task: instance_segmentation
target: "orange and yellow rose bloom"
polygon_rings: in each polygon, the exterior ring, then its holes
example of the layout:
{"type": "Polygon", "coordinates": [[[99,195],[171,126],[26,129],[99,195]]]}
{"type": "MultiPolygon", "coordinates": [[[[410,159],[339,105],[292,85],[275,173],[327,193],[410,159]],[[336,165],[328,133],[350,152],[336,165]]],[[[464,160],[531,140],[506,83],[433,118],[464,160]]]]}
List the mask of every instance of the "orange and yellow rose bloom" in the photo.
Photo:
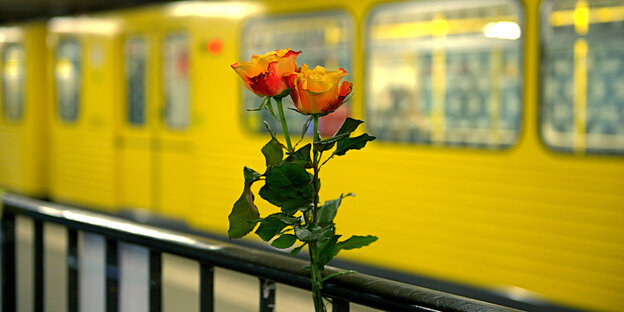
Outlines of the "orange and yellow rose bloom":
{"type": "Polygon", "coordinates": [[[290,93],[296,108],[300,113],[308,115],[325,115],[333,112],[341,106],[346,98],[352,91],[352,82],[344,81],[340,84],[341,79],[349,74],[345,70],[341,68],[335,71],[327,71],[324,67],[318,66],[311,70],[306,64],[303,64],[298,73],[291,74],[288,80],[288,85],[291,89],[290,93]]]}
{"type": "Polygon", "coordinates": [[[245,86],[254,93],[260,97],[269,96],[277,96],[282,94],[289,89],[287,82],[289,76],[296,72],[297,68],[296,58],[301,52],[288,49],[280,49],[278,50],[269,52],[263,55],[253,55],[250,62],[238,62],[231,65],[231,66],[241,78],[245,86]]]}

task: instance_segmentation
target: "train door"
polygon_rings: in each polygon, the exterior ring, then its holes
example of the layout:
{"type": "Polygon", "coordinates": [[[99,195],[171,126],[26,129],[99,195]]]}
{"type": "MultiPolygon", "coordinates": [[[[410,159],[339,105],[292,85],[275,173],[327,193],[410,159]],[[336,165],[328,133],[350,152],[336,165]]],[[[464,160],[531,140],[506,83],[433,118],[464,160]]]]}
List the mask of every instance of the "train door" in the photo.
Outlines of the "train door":
{"type": "Polygon", "coordinates": [[[51,196],[55,200],[111,209],[118,205],[117,174],[118,157],[115,148],[115,140],[116,124],[114,120],[116,106],[118,101],[116,54],[118,42],[114,34],[117,25],[112,21],[106,19],[84,18],[62,18],[51,21],[50,27],[54,44],[52,48],[52,65],[54,88],[52,128],[51,179],[51,196]]]}
{"type": "Polygon", "coordinates": [[[136,33],[126,36],[123,40],[121,47],[122,53],[122,82],[122,107],[118,114],[121,118],[120,137],[118,142],[120,158],[120,206],[127,208],[142,208],[155,209],[154,190],[155,177],[153,147],[154,110],[150,104],[153,100],[150,92],[154,87],[155,78],[153,73],[155,36],[145,33],[136,33]]]}
{"type": "Polygon", "coordinates": [[[45,196],[47,181],[46,154],[39,151],[46,149],[45,128],[46,93],[44,76],[40,74],[40,69],[45,67],[45,56],[39,52],[44,49],[45,23],[31,23],[25,25],[0,28],[0,65],[0,186],[6,187],[15,192],[36,196],[45,196]]]}
{"type": "Polygon", "coordinates": [[[161,205],[160,210],[168,216],[181,219],[185,217],[191,204],[193,145],[191,140],[193,129],[191,125],[192,98],[191,81],[191,54],[192,38],[191,33],[180,28],[168,28],[159,33],[158,44],[159,56],[158,77],[160,81],[160,86],[157,103],[160,114],[155,130],[155,170],[157,170],[157,182],[154,186],[155,198],[161,205]]]}

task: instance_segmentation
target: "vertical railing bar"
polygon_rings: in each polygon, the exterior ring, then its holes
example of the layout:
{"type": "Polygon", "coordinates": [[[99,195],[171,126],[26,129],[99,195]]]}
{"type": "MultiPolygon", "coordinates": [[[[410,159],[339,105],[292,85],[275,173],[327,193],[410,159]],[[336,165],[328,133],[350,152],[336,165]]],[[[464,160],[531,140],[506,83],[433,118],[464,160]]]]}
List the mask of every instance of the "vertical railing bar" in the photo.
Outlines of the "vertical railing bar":
{"type": "Polygon", "coordinates": [[[2,311],[7,312],[16,312],[16,286],[15,239],[15,215],[5,210],[1,220],[2,232],[2,311]]]}
{"type": "Polygon", "coordinates": [[[345,300],[336,298],[332,298],[332,312],[349,312],[350,306],[349,307],[349,302],[345,300]]]}
{"type": "Polygon", "coordinates": [[[214,267],[206,262],[200,262],[200,290],[199,294],[200,298],[200,312],[214,312],[214,267]]]}
{"type": "Polygon", "coordinates": [[[44,228],[43,221],[39,220],[34,220],[34,292],[34,312],[43,312],[44,294],[44,228]]]}
{"type": "Polygon", "coordinates": [[[106,238],[106,256],[105,254],[106,261],[105,267],[106,283],[106,312],[117,312],[119,308],[118,293],[119,284],[118,265],[118,245],[116,240],[106,238]]]}
{"type": "Polygon", "coordinates": [[[79,263],[78,250],[78,230],[67,228],[67,276],[67,296],[68,312],[77,312],[78,310],[79,295],[78,274],[79,263]]]}
{"type": "Polygon", "coordinates": [[[154,250],[150,250],[149,253],[149,312],[162,312],[162,252],[154,250]]]}
{"type": "Polygon", "coordinates": [[[273,312],[275,307],[275,293],[276,285],[274,281],[266,279],[259,278],[260,284],[260,312],[273,312]]]}

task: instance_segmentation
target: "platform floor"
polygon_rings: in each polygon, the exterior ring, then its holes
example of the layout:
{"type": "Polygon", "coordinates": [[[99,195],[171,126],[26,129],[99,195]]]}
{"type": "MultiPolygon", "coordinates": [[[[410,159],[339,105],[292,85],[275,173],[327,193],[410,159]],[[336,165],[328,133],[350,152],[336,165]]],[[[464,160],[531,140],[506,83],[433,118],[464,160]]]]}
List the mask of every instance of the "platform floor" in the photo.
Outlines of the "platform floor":
{"type": "MultiPolygon", "coordinates": [[[[163,258],[163,312],[199,311],[199,265],[194,261],[171,255],[165,254],[163,258]]],[[[97,312],[104,312],[104,239],[99,235],[81,233],[79,238],[80,272],[80,311],[97,312]]],[[[120,312],[147,312],[148,290],[147,286],[148,270],[147,262],[148,250],[138,246],[122,243],[119,248],[121,270],[120,291],[120,312]]],[[[66,232],[64,227],[46,223],[45,227],[45,311],[66,311],[66,288],[67,282],[65,262],[66,246],[66,232]]],[[[258,311],[259,303],[259,283],[256,277],[220,268],[215,268],[215,310],[219,312],[258,311]]],[[[29,312],[33,310],[32,288],[33,272],[33,228],[31,218],[17,217],[17,248],[18,312],[29,312]]],[[[276,312],[314,312],[310,292],[278,283],[276,294],[276,312]]],[[[351,303],[351,311],[360,312],[379,311],[351,303]]]]}

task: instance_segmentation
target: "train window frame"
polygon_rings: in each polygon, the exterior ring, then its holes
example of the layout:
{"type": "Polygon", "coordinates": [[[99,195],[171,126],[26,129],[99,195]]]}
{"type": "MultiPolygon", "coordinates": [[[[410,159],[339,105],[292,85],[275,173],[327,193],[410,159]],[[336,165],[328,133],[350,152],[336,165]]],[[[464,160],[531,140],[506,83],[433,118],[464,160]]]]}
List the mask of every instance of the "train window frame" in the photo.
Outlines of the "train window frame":
{"type": "Polygon", "coordinates": [[[3,66],[0,66],[1,71],[0,84],[1,95],[0,98],[2,116],[4,121],[8,123],[20,123],[25,118],[26,94],[27,65],[26,48],[22,42],[10,42],[0,46],[0,62],[3,66]],[[19,76],[20,74],[18,85],[16,88],[11,88],[12,92],[7,92],[7,83],[5,79],[7,67],[7,50],[18,48],[21,54],[21,59],[18,65],[19,67],[19,76]],[[9,114],[7,107],[7,96],[10,95],[16,97],[16,114],[9,114]],[[17,94],[12,94],[14,89],[17,94]]]}
{"type": "MultiPolygon", "coordinates": [[[[432,138],[433,134],[429,134],[429,139],[423,140],[415,140],[385,139],[377,134],[377,140],[381,144],[399,144],[404,146],[427,147],[454,149],[488,151],[507,151],[517,146],[525,132],[526,112],[525,102],[526,94],[526,74],[524,70],[526,63],[526,55],[525,50],[527,37],[526,20],[526,11],[520,0],[500,0],[493,3],[487,3],[491,5],[497,3],[510,5],[513,11],[514,18],[520,31],[519,37],[517,37],[517,48],[513,52],[518,54],[517,59],[518,68],[517,73],[517,95],[515,99],[517,103],[516,120],[517,127],[510,130],[513,137],[509,143],[499,142],[495,143],[483,142],[474,143],[463,141],[450,141],[446,139],[438,141],[432,138]]],[[[426,13],[433,15],[446,12],[444,8],[453,7],[452,3],[463,4],[478,4],[478,1],[466,2],[454,0],[432,1],[412,1],[385,3],[380,3],[373,6],[366,12],[362,34],[362,44],[367,53],[363,58],[364,70],[363,81],[365,93],[363,103],[363,111],[368,122],[367,130],[375,135],[374,127],[371,127],[371,93],[370,86],[373,79],[371,74],[372,68],[372,35],[373,21],[376,13],[387,8],[418,7],[430,7],[434,8],[426,13]]],[[[426,50],[431,55],[432,63],[434,49],[426,50]]],[[[425,56],[425,53],[411,55],[412,57],[425,56]]],[[[445,124],[442,128],[444,133],[448,129],[445,124]]],[[[490,128],[482,128],[486,131],[491,132],[490,128]]],[[[446,72],[448,60],[444,64],[446,72]]],[[[448,96],[445,90],[444,98],[448,96]]],[[[489,100],[481,102],[488,104],[489,100]]],[[[449,49],[444,49],[445,54],[449,49]]],[[[446,78],[443,84],[447,84],[446,78]]],[[[444,112],[447,105],[445,103],[444,112]]],[[[505,100],[501,99],[501,103],[505,100]]]]}
{"type": "MultiPolygon", "coordinates": [[[[162,65],[160,69],[160,78],[162,82],[162,97],[163,101],[161,121],[167,130],[174,131],[186,131],[190,129],[192,120],[192,70],[192,64],[191,64],[193,37],[189,31],[185,30],[174,30],[166,32],[163,36],[161,46],[162,51],[161,56],[162,65]],[[181,120],[173,120],[170,114],[172,106],[167,99],[168,95],[168,81],[174,81],[167,78],[167,49],[168,39],[173,38],[178,41],[180,37],[184,37],[184,43],[186,54],[186,72],[185,76],[186,92],[185,91],[186,98],[184,110],[186,115],[181,120]]],[[[182,80],[175,80],[179,82],[182,80]]]]}
{"type": "Polygon", "coordinates": [[[147,94],[148,90],[147,86],[149,59],[149,41],[147,37],[143,35],[131,35],[124,38],[123,44],[122,48],[124,52],[123,65],[123,69],[125,88],[124,100],[125,100],[124,119],[124,123],[132,127],[144,128],[147,124],[147,94]],[[128,53],[129,44],[139,44],[141,52],[139,58],[142,62],[141,79],[140,83],[142,90],[140,106],[133,105],[137,99],[136,97],[132,96],[131,91],[133,83],[132,82],[133,77],[132,73],[139,73],[131,69],[133,65],[129,63],[131,59],[136,60],[128,56],[136,56],[138,55],[128,53]],[[137,110],[140,110],[140,118],[134,119],[137,115],[135,114],[137,110]]]}
{"type": "Polygon", "coordinates": [[[84,51],[81,42],[77,37],[60,37],[58,43],[55,47],[54,52],[54,67],[53,71],[54,79],[54,100],[56,108],[56,115],[63,123],[70,124],[77,123],[81,115],[83,79],[83,63],[84,51]],[[75,67],[71,68],[76,76],[73,86],[74,90],[70,96],[74,99],[74,103],[62,104],[59,93],[59,80],[56,73],[59,71],[59,52],[62,46],[67,45],[75,45],[77,56],[74,60],[67,60],[67,64],[71,64],[75,67]],[[73,108],[72,114],[67,114],[64,107],[73,108]]]}
{"type": "MultiPolygon", "coordinates": [[[[352,12],[345,8],[321,8],[313,11],[303,12],[282,12],[247,18],[244,22],[240,29],[239,36],[239,60],[249,60],[252,53],[248,50],[251,50],[246,43],[245,34],[250,32],[246,31],[255,24],[265,22],[289,20],[299,20],[303,18],[312,18],[316,17],[325,18],[337,17],[339,22],[346,30],[346,51],[345,55],[348,60],[348,65],[338,64],[336,68],[329,67],[328,70],[337,70],[339,67],[347,69],[349,75],[344,79],[350,81],[355,80],[353,68],[357,65],[354,56],[355,46],[355,42],[357,38],[357,31],[355,18],[352,12]]],[[[257,107],[262,100],[241,84],[239,84],[239,107],[240,105],[239,118],[240,124],[244,132],[259,136],[269,135],[265,127],[261,126],[254,128],[250,125],[249,116],[258,116],[257,121],[261,125],[263,117],[260,117],[259,112],[247,112],[248,109],[257,107]],[[252,107],[247,107],[246,98],[249,97],[257,98],[256,105],[252,107]]],[[[324,127],[325,135],[330,132],[335,132],[340,125],[335,123],[332,119],[336,115],[338,118],[350,116],[356,108],[353,101],[349,101],[342,106],[337,112],[321,118],[320,123],[319,131],[323,132],[324,127]],[[325,120],[327,120],[326,127],[323,126],[325,120]],[[338,116],[340,114],[345,116],[338,116]]],[[[301,121],[301,125],[289,123],[289,130],[299,135],[303,124],[307,117],[294,112],[290,109],[285,109],[284,112],[287,118],[300,115],[298,122],[301,121]]],[[[294,108],[290,101],[289,96],[284,99],[284,108],[294,108]]],[[[282,134],[281,126],[275,125],[271,130],[276,133],[282,134]]],[[[305,136],[312,136],[311,124],[305,136]]],[[[297,48],[292,46],[274,47],[276,48],[290,48],[297,51],[297,48]]],[[[273,120],[273,117],[264,116],[266,120],[273,120]]],[[[304,63],[298,59],[297,63],[299,66],[304,63]]],[[[320,64],[309,64],[313,67],[320,64]]],[[[302,56],[307,52],[302,50],[302,56]]],[[[260,53],[271,51],[268,50],[260,53]]]]}
{"type": "MultiPolygon", "coordinates": [[[[587,85],[590,79],[589,58],[590,52],[588,48],[595,45],[589,44],[588,33],[592,23],[588,21],[584,33],[580,35],[576,25],[570,25],[574,29],[573,34],[564,35],[562,39],[574,41],[571,51],[573,65],[571,69],[571,80],[573,93],[570,105],[572,109],[571,118],[571,123],[572,129],[568,132],[559,132],[551,125],[547,125],[550,116],[547,110],[553,107],[547,100],[547,88],[546,83],[547,69],[547,40],[553,37],[552,33],[554,29],[549,21],[554,10],[554,6],[558,0],[546,0],[541,2],[538,13],[540,25],[538,30],[539,34],[540,54],[538,88],[538,129],[540,141],[547,150],[560,154],[573,156],[588,155],[598,156],[603,155],[624,156],[624,133],[620,139],[622,145],[618,148],[608,147],[588,147],[587,139],[588,134],[586,126],[588,122],[587,107],[589,104],[589,93],[587,85]],[[575,46],[582,37],[585,44],[585,55],[586,53],[585,65],[587,73],[584,80],[587,94],[583,101],[585,119],[583,123],[584,132],[581,139],[578,143],[575,138],[576,124],[579,120],[575,112],[575,106],[574,93],[576,89],[574,78],[575,72],[575,46]],[[565,142],[559,144],[552,142],[552,135],[568,135],[572,138],[564,139],[565,142]],[[559,134],[552,134],[557,131],[559,134]],[[583,145],[581,147],[576,144],[583,145]]],[[[624,45],[621,46],[624,54],[624,45]]]]}

